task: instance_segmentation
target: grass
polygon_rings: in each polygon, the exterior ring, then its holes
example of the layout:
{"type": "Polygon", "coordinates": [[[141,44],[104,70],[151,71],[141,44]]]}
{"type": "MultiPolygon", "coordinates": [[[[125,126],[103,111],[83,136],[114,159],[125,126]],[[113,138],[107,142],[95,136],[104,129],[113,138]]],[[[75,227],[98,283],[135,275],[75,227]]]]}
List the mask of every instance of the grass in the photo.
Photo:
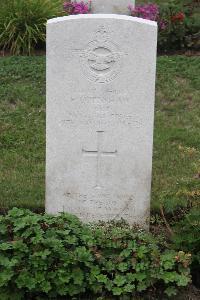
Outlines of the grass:
{"type": "Polygon", "coordinates": [[[191,201],[200,199],[200,179],[197,178],[200,173],[200,89],[199,91],[200,83],[199,73],[200,63],[200,58],[196,57],[173,56],[168,58],[167,56],[158,58],[157,73],[157,79],[155,121],[154,146],[153,173],[152,208],[157,208],[162,201],[168,209],[173,209],[181,204],[186,204],[188,199],[191,201]]]}
{"type": "MultiPolygon", "coordinates": [[[[34,56],[36,57],[9,57],[0,59],[0,182],[0,208],[5,209],[15,206],[33,209],[39,209],[44,207],[45,189],[44,181],[45,167],[45,57],[34,56]]],[[[170,56],[158,57],[155,119],[152,196],[152,210],[158,210],[160,203],[164,203],[168,210],[172,210],[177,206],[186,204],[188,200],[198,200],[200,196],[200,144],[200,87],[199,71],[200,67],[200,57],[170,56]]]]}
{"type": "Polygon", "coordinates": [[[1,183],[0,188],[0,207],[20,206],[33,208],[34,207],[42,207],[44,204],[44,181],[45,139],[45,61],[44,57],[10,57],[0,59],[0,134],[1,132],[0,141],[1,152],[0,159],[0,179],[1,183]]]}

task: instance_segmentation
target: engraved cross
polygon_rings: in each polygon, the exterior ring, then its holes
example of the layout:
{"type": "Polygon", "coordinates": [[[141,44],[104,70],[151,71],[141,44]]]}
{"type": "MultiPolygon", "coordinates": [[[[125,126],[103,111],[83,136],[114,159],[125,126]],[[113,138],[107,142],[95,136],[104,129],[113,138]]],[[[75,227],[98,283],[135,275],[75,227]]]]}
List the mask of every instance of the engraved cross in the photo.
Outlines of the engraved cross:
{"type": "Polygon", "coordinates": [[[84,156],[92,156],[96,157],[96,181],[95,188],[101,188],[100,180],[101,170],[101,165],[102,157],[107,156],[115,157],[117,153],[117,150],[113,151],[103,151],[102,146],[102,140],[104,131],[97,131],[97,150],[88,150],[82,149],[82,152],[84,156]]]}

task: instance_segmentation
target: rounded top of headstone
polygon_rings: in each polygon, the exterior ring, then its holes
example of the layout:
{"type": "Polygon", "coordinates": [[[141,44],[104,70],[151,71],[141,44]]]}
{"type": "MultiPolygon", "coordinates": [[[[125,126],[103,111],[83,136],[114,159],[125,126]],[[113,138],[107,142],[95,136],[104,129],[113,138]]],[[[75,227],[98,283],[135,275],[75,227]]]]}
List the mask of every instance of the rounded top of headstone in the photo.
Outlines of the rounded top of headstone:
{"type": "Polygon", "coordinates": [[[65,21],[77,20],[84,19],[97,19],[95,20],[102,19],[111,19],[129,21],[137,23],[150,25],[156,27],[157,27],[157,22],[149,20],[136,17],[129,16],[125,15],[109,14],[82,14],[78,15],[72,15],[61,17],[53,18],[48,20],[47,23],[47,24],[64,22],[65,21]]]}

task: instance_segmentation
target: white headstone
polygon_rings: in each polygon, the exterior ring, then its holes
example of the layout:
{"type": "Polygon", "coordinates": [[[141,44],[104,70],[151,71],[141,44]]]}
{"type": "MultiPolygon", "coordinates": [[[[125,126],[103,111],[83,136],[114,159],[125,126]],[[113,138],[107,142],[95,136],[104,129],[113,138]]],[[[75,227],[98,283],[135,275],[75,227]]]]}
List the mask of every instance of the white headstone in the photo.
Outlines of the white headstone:
{"type": "Polygon", "coordinates": [[[122,14],[129,15],[130,13],[130,12],[128,8],[129,5],[134,6],[135,4],[135,0],[92,0],[91,3],[91,12],[94,13],[99,13],[118,14],[122,14]]]}
{"type": "Polygon", "coordinates": [[[136,223],[144,224],[149,215],[151,180],[155,82],[156,56],[157,26],[155,22],[126,16],[114,15],[99,15],[80,15],[53,19],[48,22],[47,29],[47,123],[46,132],[47,136],[46,169],[46,212],[51,213],[66,211],[76,215],[86,222],[91,221],[118,219],[123,218],[130,223],[136,223]]]}

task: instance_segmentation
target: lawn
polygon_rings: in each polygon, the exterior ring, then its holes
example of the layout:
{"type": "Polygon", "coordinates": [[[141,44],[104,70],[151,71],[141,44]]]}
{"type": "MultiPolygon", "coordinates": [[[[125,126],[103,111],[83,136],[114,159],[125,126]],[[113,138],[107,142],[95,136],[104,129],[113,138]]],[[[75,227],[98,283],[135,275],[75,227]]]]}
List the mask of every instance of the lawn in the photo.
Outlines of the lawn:
{"type": "MultiPolygon", "coordinates": [[[[35,210],[44,209],[45,189],[45,57],[41,56],[33,57],[12,57],[0,58],[0,179],[0,205],[1,211],[14,206],[27,207],[35,210]]],[[[200,57],[170,56],[163,56],[158,58],[157,69],[156,101],[155,116],[154,147],[152,190],[152,210],[157,211],[161,202],[170,210],[181,204],[186,204],[188,200],[198,200],[200,196],[200,81],[199,73],[200,67],[200,57]]]]}

